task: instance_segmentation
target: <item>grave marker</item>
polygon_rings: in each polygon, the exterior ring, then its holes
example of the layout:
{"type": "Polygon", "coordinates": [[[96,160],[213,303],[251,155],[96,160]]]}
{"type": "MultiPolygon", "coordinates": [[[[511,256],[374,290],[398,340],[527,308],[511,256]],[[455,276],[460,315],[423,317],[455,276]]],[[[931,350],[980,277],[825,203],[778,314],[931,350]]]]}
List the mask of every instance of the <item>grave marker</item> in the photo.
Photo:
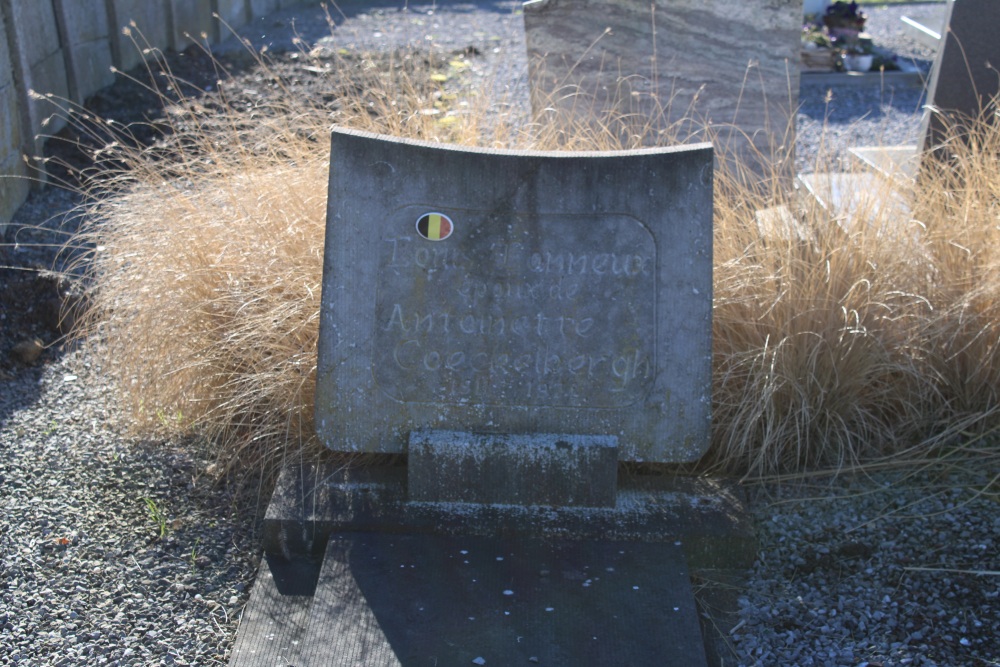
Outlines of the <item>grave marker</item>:
{"type": "Polygon", "coordinates": [[[1000,4],[994,0],[948,0],[944,24],[946,29],[933,67],[927,95],[927,110],[924,115],[920,135],[924,150],[934,150],[945,135],[947,125],[945,118],[960,124],[966,119],[979,118],[991,100],[1000,93],[1000,83],[996,69],[1000,64],[1000,42],[995,31],[1000,22],[1000,4]],[[931,108],[937,109],[940,113],[931,113],[931,108]]]}
{"type": "Polygon", "coordinates": [[[437,429],[500,434],[556,433],[618,437],[620,459],[667,462],[697,460],[708,445],[711,393],[712,195],[711,147],[705,146],[610,153],[526,153],[463,149],[334,130],[316,407],[317,432],[331,450],[353,452],[404,452],[411,431],[437,429]]]}
{"type": "Polygon", "coordinates": [[[602,119],[613,106],[631,118],[649,145],[664,143],[661,131],[680,142],[713,141],[719,156],[737,155],[765,177],[774,173],[766,160],[778,156],[777,172],[790,180],[793,174],[794,112],[798,102],[802,0],[655,0],[534,0],[523,5],[533,110],[537,117],[559,111],[577,122],[592,118],[602,119]],[[706,122],[712,124],[710,133],[703,128],[706,122]]]}
{"type": "Polygon", "coordinates": [[[537,153],[458,148],[335,129],[333,135],[316,400],[317,434],[336,452],[406,452],[406,465],[295,465],[283,470],[263,524],[267,569],[258,579],[233,654],[233,666],[301,665],[548,664],[653,664],[667,657],[690,667],[708,667],[688,571],[689,557],[703,567],[746,567],[753,552],[753,536],[737,495],[712,480],[623,473],[618,460],[685,461],[699,457],[708,445],[711,396],[712,148],[707,145],[610,153],[537,153]],[[311,596],[289,582],[308,578],[311,596]],[[323,552],[321,568],[302,566],[323,552]]]}

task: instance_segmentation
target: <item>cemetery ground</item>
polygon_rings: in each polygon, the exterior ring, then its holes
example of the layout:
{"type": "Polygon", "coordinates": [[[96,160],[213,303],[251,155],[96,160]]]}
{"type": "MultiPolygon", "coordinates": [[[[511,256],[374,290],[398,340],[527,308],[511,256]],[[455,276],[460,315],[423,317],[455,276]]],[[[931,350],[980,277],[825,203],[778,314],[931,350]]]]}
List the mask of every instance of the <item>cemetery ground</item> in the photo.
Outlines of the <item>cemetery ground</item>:
{"type": "MultiPolygon", "coordinates": [[[[318,455],[308,441],[323,235],[329,122],[450,142],[546,140],[529,126],[518,83],[483,85],[500,61],[516,61],[518,49],[485,2],[474,12],[478,27],[444,38],[441,52],[401,48],[371,56],[346,47],[278,53],[266,64],[237,50],[214,61],[195,49],[168,61],[175,80],[156,74],[157,91],[124,81],[91,101],[93,114],[123,122],[156,115],[169,124],[162,135],[138,126],[113,145],[106,124],[77,113],[66,136],[90,142],[94,160],[79,160],[53,142],[52,176],[110,196],[92,201],[54,188],[35,196],[20,214],[19,248],[4,248],[3,330],[0,392],[2,513],[0,529],[0,664],[224,664],[259,558],[255,527],[268,498],[267,473],[288,458],[318,455]],[[52,301],[66,295],[90,306],[89,340],[64,342],[52,301]],[[19,270],[52,267],[52,242],[83,228],[53,274],[19,270]],[[233,75],[220,87],[220,64],[233,75]],[[69,219],[55,217],[84,202],[69,219]]],[[[720,654],[726,665],[1000,665],[1000,539],[996,404],[1000,381],[996,203],[996,131],[984,127],[980,148],[962,154],[958,169],[932,175],[931,188],[914,194],[924,234],[841,233],[832,220],[845,212],[806,212],[814,242],[760,237],[753,212],[774,203],[772,193],[736,191],[721,177],[716,206],[716,437],[708,470],[742,479],[759,525],[760,555],[749,574],[696,573],[705,626],[722,626],[720,654]],[[713,607],[727,586],[739,587],[737,607],[713,607]]],[[[903,134],[893,121],[918,109],[911,92],[832,90],[830,142],[903,134]],[[867,107],[867,113],[836,106],[847,99],[867,107]]],[[[344,23],[387,35],[446,18],[412,7],[410,15],[360,13],[344,23]]],[[[823,116],[821,95],[806,98],[805,136],[815,152],[823,116]]],[[[875,216],[893,216],[892,208],[875,206],[875,216]]]]}

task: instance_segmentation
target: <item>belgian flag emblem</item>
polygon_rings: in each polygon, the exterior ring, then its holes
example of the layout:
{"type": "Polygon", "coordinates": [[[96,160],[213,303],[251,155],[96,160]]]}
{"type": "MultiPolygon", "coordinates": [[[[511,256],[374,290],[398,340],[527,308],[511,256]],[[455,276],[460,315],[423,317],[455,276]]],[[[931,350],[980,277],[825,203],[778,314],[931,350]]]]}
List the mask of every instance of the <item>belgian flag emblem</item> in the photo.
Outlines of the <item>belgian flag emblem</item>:
{"type": "Polygon", "coordinates": [[[416,224],[416,228],[421,237],[433,241],[439,241],[447,239],[452,233],[454,227],[451,219],[446,215],[439,213],[427,213],[420,217],[416,224]]]}

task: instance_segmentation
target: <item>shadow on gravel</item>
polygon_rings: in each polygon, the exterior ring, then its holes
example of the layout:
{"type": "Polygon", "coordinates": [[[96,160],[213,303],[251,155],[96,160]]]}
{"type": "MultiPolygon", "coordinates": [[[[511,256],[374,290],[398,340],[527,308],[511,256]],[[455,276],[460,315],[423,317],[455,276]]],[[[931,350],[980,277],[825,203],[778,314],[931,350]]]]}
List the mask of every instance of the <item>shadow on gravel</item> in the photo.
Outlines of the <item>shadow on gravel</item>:
{"type": "Polygon", "coordinates": [[[849,124],[863,119],[869,121],[886,118],[890,113],[912,114],[920,112],[924,102],[924,89],[910,86],[887,86],[881,89],[874,85],[856,85],[826,86],[806,83],[800,87],[799,104],[799,113],[819,122],[825,121],[834,124],[849,124]]]}
{"type": "Polygon", "coordinates": [[[55,186],[32,193],[9,222],[0,226],[0,354],[0,423],[13,411],[32,405],[40,393],[36,377],[41,367],[59,360],[66,352],[66,339],[72,329],[81,303],[81,283],[69,277],[68,267],[74,255],[63,247],[82,219],[75,212],[80,203],[80,195],[55,186]],[[24,379],[34,375],[35,381],[24,379]]]}
{"type": "Polygon", "coordinates": [[[15,373],[0,369],[0,433],[6,430],[8,421],[14,413],[31,407],[39,398],[42,388],[40,384],[43,369],[39,366],[20,369],[15,373]]]}
{"type": "Polygon", "coordinates": [[[9,268],[5,265],[0,270],[0,424],[4,423],[12,412],[31,406],[40,396],[39,380],[43,365],[57,361],[66,352],[65,335],[71,326],[72,317],[63,306],[71,291],[66,280],[50,270],[35,268],[9,268]]]}
{"type": "MultiPolygon", "coordinates": [[[[14,411],[30,406],[38,399],[37,382],[21,381],[44,365],[59,360],[65,352],[64,341],[73,328],[80,307],[82,284],[78,277],[67,274],[76,254],[63,248],[84,220],[76,211],[83,200],[82,192],[100,189],[101,172],[93,169],[92,154],[107,143],[123,137],[100,134],[101,124],[72,122],[46,141],[45,152],[48,187],[35,190],[10,221],[0,220],[0,393],[0,423],[14,411]]],[[[169,137],[171,125],[160,122],[165,114],[165,105],[177,101],[179,93],[194,100],[212,92],[219,77],[218,63],[235,76],[255,66],[254,60],[241,52],[216,60],[196,46],[181,53],[167,52],[163,58],[176,79],[168,80],[158,66],[147,71],[142,65],[125,75],[116,75],[115,83],[90,96],[82,107],[94,116],[127,128],[131,140],[141,147],[169,137]],[[175,82],[181,82],[182,91],[169,88],[175,82]]],[[[109,162],[105,166],[113,169],[120,165],[109,162]]]]}

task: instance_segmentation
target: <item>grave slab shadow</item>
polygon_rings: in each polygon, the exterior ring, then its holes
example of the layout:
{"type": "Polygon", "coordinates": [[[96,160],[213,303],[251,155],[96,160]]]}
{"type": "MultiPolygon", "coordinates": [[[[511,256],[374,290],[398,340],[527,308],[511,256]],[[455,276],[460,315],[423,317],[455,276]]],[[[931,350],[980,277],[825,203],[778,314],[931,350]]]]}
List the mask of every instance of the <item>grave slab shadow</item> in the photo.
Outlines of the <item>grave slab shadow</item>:
{"type": "Polygon", "coordinates": [[[488,665],[538,664],[549,665],[675,664],[696,667],[706,664],[702,648],[688,639],[700,633],[681,547],[670,544],[656,544],[374,533],[343,533],[331,537],[317,591],[317,600],[311,612],[308,639],[302,648],[300,665],[401,665],[405,667],[474,664],[479,657],[488,665]]]}

